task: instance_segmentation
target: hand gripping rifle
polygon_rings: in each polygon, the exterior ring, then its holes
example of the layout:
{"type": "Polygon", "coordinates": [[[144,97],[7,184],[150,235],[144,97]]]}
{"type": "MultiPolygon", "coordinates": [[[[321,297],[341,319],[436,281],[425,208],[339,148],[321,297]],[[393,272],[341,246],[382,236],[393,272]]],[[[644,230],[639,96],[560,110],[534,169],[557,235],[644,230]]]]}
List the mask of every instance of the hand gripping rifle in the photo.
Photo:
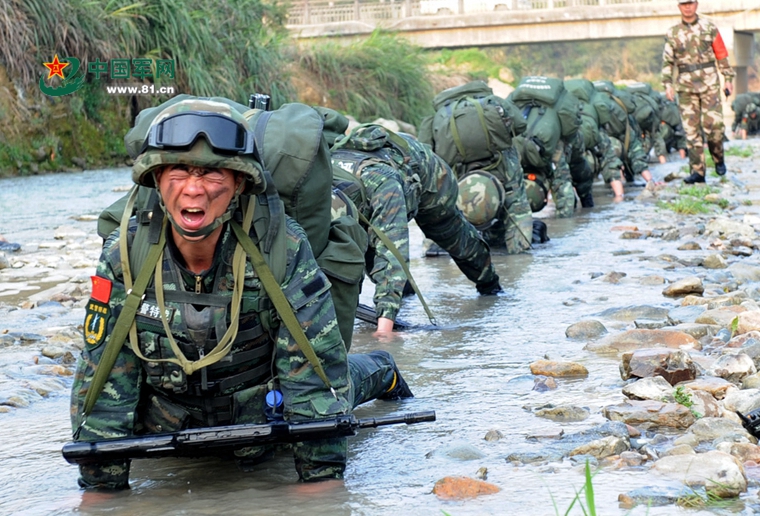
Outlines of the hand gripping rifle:
{"type": "Polygon", "coordinates": [[[222,455],[244,447],[268,444],[291,443],[356,435],[358,430],[396,424],[412,424],[437,420],[434,410],[400,415],[358,419],[352,415],[343,415],[331,418],[292,422],[276,421],[264,424],[249,424],[190,429],[169,433],[93,442],[71,442],[64,445],[62,451],[64,459],[73,464],[84,464],[136,458],[171,457],[194,457],[222,455]]]}

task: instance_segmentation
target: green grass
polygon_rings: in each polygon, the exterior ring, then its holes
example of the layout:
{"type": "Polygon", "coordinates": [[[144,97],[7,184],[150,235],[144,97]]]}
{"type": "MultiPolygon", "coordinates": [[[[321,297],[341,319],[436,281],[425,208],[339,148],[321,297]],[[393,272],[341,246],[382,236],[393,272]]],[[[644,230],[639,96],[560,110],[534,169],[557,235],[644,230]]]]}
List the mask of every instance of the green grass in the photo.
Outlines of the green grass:
{"type": "Polygon", "coordinates": [[[720,191],[718,188],[702,184],[699,185],[696,184],[692,185],[685,185],[680,187],[677,192],[680,195],[685,195],[700,198],[705,198],[703,197],[709,194],[716,193],[720,191]]]}
{"type": "Polygon", "coordinates": [[[675,390],[673,394],[676,403],[680,404],[689,409],[693,416],[698,419],[702,417],[702,414],[698,413],[692,408],[694,403],[692,399],[691,394],[685,391],[683,386],[678,386],[675,390]]]}
{"type": "Polygon", "coordinates": [[[658,207],[670,210],[680,214],[688,215],[703,214],[709,213],[710,209],[705,201],[688,196],[684,196],[668,202],[661,201],[657,203],[658,207]]]}
{"type": "MultiPolygon", "coordinates": [[[[596,516],[595,498],[593,484],[592,480],[596,473],[591,474],[590,465],[587,459],[585,466],[585,481],[583,487],[575,492],[575,496],[570,504],[564,512],[563,516],[569,515],[574,506],[578,504],[584,515],[589,516],[596,516]]],[[[561,515],[553,496],[550,494],[555,512],[557,516],[561,515]]]]}
{"type": "Polygon", "coordinates": [[[742,146],[735,146],[733,147],[726,148],[724,152],[726,156],[733,156],[747,158],[751,157],[754,155],[752,147],[742,146]]]}
{"type": "Polygon", "coordinates": [[[348,46],[330,41],[317,43],[311,47],[302,49],[300,65],[314,76],[320,88],[329,92],[332,108],[349,113],[362,122],[368,122],[379,117],[396,119],[416,124],[432,111],[433,90],[427,75],[426,60],[420,48],[393,34],[376,31],[368,38],[348,46]]]}

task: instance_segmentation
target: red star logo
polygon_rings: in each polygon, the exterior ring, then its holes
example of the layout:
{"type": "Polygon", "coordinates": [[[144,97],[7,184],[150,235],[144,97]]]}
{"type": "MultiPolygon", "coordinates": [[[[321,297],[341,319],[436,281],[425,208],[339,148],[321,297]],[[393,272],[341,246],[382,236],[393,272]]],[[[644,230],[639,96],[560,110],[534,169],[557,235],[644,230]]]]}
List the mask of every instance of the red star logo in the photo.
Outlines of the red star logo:
{"type": "Polygon", "coordinates": [[[43,63],[45,67],[49,68],[49,74],[47,80],[57,75],[64,79],[65,79],[62,70],[70,63],[61,63],[58,58],[57,53],[52,62],[48,63],[43,63]]]}

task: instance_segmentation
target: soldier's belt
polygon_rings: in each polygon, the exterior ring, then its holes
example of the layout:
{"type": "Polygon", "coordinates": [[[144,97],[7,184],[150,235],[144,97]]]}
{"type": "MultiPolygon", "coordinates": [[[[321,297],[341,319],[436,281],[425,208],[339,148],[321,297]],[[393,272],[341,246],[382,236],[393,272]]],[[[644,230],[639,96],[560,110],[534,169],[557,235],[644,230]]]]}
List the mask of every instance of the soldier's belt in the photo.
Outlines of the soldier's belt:
{"type": "Polygon", "coordinates": [[[705,63],[694,64],[686,65],[679,65],[678,67],[679,73],[686,73],[709,68],[715,68],[715,62],[707,62],[705,63]]]}

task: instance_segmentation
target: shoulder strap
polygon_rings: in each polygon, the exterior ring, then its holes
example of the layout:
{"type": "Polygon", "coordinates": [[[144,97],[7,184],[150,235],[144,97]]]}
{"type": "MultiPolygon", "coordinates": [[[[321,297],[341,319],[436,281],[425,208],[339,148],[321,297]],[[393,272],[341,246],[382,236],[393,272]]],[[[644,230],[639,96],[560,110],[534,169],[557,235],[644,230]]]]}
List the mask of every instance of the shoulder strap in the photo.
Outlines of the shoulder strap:
{"type": "Polygon", "coordinates": [[[291,306],[281,289],[260,251],[247,233],[236,223],[236,222],[230,221],[231,226],[239,242],[250,257],[252,265],[274,305],[281,319],[316,372],[337,399],[337,396],[319,360],[295,315],[291,306]]]}

